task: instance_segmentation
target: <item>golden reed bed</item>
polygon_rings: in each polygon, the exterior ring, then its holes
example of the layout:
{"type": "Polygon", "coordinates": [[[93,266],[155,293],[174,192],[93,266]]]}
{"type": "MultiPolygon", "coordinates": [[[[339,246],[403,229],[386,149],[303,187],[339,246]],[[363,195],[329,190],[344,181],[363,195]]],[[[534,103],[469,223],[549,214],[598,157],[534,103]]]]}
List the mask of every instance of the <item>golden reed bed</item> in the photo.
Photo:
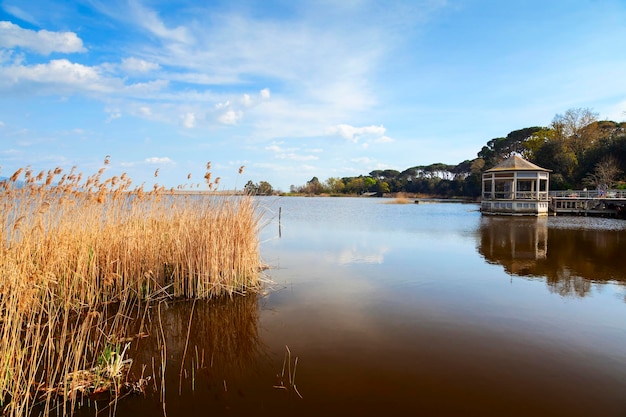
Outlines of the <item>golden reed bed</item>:
{"type": "MultiPolygon", "coordinates": [[[[114,401],[127,382],[133,335],[127,334],[144,312],[164,299],[200,299],[245,293],[259,287],[261,265],[258,240],[259,212],[251,196],[181,195],[156,185],[147,193],[141,187],[131,188],[131,181],[125,174],[103,179],[109,161],[107,156],[104,168],[87,178],[73,170],[65,174],[60,168],[35,174],[28,168],[19,170],[7,181],[0,183],[0,406],[5,415],[22,416],[37,412],[69,415],[86,396],[105,391],[110,392],[114,401]]],[[[204,177],[210,191],[220,181],[211,182],[210,162],[204,177]]]]}

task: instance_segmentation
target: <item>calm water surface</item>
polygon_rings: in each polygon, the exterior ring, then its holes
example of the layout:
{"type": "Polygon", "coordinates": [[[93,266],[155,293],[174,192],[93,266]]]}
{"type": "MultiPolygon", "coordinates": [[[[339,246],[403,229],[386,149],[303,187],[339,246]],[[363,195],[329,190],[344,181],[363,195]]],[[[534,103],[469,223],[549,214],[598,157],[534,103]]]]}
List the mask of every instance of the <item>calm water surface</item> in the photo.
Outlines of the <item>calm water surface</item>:
{"type": "MultiPolygon", "coordinates": [[[[272,267],[267,273],[272,282],[265,295],[246,297],[227,302],[174,305],[164,311],[161,325],[168,336],[166,408],[167,416],[206,415],[328,416],[332,415],[501,416],[626,416],[626,221],[590,218],[554,217],[541,219],[482,217],[474,204],[388,204],[389,200],[346,198],[262,198],[260,203],[268,212],[262,234],[262,257],[272,267]],[[193,308],[193,320],[190,333],[187,325],[193,308]]],[[[118,415],[163,415],[158,392],[118,403],[118,415]]],[[[150,363],[150,354],[141,357],[141,348],[135,363],[150,363]]]]}

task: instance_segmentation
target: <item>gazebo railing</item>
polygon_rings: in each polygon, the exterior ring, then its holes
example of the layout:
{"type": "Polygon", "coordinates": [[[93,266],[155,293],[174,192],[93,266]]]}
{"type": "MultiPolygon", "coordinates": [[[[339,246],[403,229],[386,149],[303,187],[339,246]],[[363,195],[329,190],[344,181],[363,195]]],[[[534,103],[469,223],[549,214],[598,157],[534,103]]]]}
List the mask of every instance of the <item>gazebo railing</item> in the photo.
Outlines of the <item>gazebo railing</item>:
{"type": "Polygon", "coordinates": [[[540,192],[525,191],[516,193],[508,192],[483,192],[483,199],[488,200],[523,200],[544,201],[548,201],[549,197],[548,192],[544,191],[540,192]]]}
{"type": "Polygon", "coordinates": [[[546,201],[549,199],[548,192],[546,191],[537,192],[535,191],[518,191],[520,192],[516,192],[516,194],[515,199],[520,200],[529,200],[546,201]]]}

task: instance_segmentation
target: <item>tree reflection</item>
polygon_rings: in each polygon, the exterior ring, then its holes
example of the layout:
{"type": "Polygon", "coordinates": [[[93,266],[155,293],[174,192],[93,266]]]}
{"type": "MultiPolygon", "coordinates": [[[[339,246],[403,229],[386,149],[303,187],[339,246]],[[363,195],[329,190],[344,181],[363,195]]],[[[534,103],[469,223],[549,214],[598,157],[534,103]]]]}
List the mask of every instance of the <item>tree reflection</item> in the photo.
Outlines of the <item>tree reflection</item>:
{"type": "Polygon", "coordinates": [[[626,251],[626,238],[620,230],[593,230],[577,228],[564,228],[550,227],[551,218],[483,217],[480,222],[478,251],[489,263],[502,265],[507,273],[528,278],[545,278],[551,292],[566,296],[582,297],[589,293],[594,283],[606,283],[610,281],[626,285],[626,278],[620,258],[626,251]]]}

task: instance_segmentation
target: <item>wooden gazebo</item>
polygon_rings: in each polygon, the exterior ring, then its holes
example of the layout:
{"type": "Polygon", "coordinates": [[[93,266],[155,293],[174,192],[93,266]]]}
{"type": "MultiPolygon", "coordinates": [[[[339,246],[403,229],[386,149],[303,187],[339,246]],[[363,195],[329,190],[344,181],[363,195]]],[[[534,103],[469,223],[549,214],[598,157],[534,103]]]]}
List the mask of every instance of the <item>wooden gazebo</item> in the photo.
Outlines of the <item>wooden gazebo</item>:
{"type": "Polygon", "coordinates": [[[484,172],[482,179],[482,193],[481,210],[482,214],[506,215],[532,215],[539,216],[548,214],[549,198],[549,170],[535,165],[515,154],[494,167],[484,172]]]}

